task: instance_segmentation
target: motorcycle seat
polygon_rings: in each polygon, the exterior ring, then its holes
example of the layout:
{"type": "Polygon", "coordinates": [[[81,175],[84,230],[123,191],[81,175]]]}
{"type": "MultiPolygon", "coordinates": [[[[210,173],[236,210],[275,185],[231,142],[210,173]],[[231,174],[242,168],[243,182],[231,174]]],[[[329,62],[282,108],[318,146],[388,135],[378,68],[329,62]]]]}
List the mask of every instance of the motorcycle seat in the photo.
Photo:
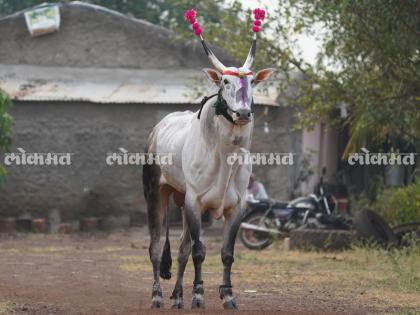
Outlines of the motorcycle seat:
{"type": "Polygon", "coordinates": [[[281,208],[277,209],[274,209],[273,212],[276,218],[283,220],[288,219],[291,214],[293,210],[289,209],[281,208]]]}
{"type": "Polygon", "coordinates": [[[274,201],[276,202],[272,203],[272,207],[274,208],[278,208],[283,209],[287,207],[288,203],[289,202],[279,201],[274,201]]]}

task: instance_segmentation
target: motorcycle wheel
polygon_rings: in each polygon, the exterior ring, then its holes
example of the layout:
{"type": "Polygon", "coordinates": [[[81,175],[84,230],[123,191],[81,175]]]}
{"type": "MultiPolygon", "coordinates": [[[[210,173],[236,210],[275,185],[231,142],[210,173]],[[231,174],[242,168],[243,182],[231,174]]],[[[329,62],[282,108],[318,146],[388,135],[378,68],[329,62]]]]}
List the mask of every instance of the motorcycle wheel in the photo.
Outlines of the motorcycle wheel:
{"type": "Polygon", "coordinates": [[[392,230],[397,239],[400,246],[408,246],[410,245],[410,241],[408,239],[404,239],[406,235],[412,234],[412,236],[416,236],[420,241],[420,221],[416,222],[412,222],[399,225],[396,226],[392,228],[392,230]]]}
{"type": "MultiPolygon", "coordinates": [[[[265,232],[254,231],[249,229],[247,229],[240,227],[239,232],[238,230],[239,237],[241,241],[247,249],[257,250],[261,250],[269,246],[273,241],[273,239],[269,233],[265,232]]],[[[250,224],[261,225],[261,220],[264,214],[261,212],[255,212],[257,213],[252,213],[245,217],[243,221],[250,224]]],[[[262,225],[266,226],[265,224],[262,225]]]]}
{"type": "Polygon", "coordinates": [[[360,236],[367,240],[373,241],[379,244],[387,247],[392,246],[397,244],[397,239],[392,230],[383,218],[379,215],[373,211],[366,209],[362,209],[355,217],[353,223],[356,230],[360,236]]]}

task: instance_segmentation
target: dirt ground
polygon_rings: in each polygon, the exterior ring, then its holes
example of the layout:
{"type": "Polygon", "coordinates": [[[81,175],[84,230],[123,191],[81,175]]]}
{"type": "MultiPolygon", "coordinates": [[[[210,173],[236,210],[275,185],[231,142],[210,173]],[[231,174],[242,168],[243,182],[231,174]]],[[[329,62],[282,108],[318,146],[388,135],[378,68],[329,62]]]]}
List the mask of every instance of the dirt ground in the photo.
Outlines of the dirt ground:
{"type": "MultiPolygon", "coordinates": [[[[137,228],[109,234],[42,235],[38,234],[0,235],[0,314],[174,314],[194,314],[190,307],[193,273],[191,260],[188,264],[185,279],[184,295],[185,310],[173,311],[169,309],[171,304],[170,296],[175,280],[162,281],[166,311],[153,311],[149,310],[152,281],[151,266],[148,259],[148,238],[146,228],[137,228]]],[[[395,288],[392,278],[373,271],[353,268],[354,261],[345,254],[306,253],[286,252],[274,245],[262,252],[249,251],[238,242],[233,277],[234,289],[241,314],[324,314],[420,314],[420,299],[417,293],[401,292],[395,288]]],[[[217,293],[222,271],[219,252],[221,239],[219,231],[211,231],[204,235],[207,248],[207,257],[203,266],[206,303],[206,314],[218,314],[222,312],[222,305],[217,293]]],[[[171,231],[173,261],[176,270],[176,249],[180,230],[171,231]]]]}

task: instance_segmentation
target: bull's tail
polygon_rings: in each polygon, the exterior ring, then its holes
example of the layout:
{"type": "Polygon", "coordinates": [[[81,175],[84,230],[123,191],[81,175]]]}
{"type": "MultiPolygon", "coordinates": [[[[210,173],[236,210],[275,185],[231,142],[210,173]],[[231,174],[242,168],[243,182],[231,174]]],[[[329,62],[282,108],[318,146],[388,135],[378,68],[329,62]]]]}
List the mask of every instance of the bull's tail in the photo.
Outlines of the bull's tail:
{"type": "MultiPolygon", "coordinates": [[[[171,274],[170,269],[172,264],[172,260],[170,250],[168,216],[166,213],[166,240],[161,258],[159,262],[160,248],[160,240],[162,223],[159,211],[160,211],[160,192],[159,181],[161,174],[161,168],[157,165],[151,165],[145,164],[143,167],[143,181],[144,195],[147,202],[147,208],[149,231],[151,237],[149,251],[151,261],[153,265],[155,280],[160,276],[164,279],[171,279],[171,274]]],[[[153,135],[153,131],[149,138],[149,142],[153,135]]],[[[147,147],[145,152],[151,152],[147,147]]]]}
{"type": "Polygon", "coordinates": [[[160,275],[162,279],[170,280],[171,276],[171,271],[172,261],[170,245],[169,234],[169,225],[168,214],[166,214],[166,238],[161,258],[160,269],[160,275]]]}

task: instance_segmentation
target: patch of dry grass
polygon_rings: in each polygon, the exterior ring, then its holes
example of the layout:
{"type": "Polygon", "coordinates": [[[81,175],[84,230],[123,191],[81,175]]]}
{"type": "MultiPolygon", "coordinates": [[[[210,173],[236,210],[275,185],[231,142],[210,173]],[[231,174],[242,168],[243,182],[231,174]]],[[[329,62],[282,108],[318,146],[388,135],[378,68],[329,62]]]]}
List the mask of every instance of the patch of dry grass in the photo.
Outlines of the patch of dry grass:
{"type": "MultiPolygon", "coordinates": [[[[262,251],[253,251],[242,249],[237,251],[233,268],[233,277],[236,284],[239,280],[242,290],[249,288],[258,288],[258,292],[300,292],[302,287],[309,288],[311,292],[325,292],[332,298],[346,300],[355,305],[368,305],[382,311],[389,309],[406,309],[408,314],[414,310],[420,315],[420,247],[418,243],[403,249],[396,249],[388,251],[376,247],[356,246],[349,251],[330,253],[311,251],[307,252],[291,251],[284,251],[280,245],[270,247],[262,251]]],[[[204,271],[221,274],[222,267],[219,251],[208,252],[203,267],[204,271]]],[[[221,277],[216,277],[218,281],[221,277]]]]}
{"type": "Polygon", "coordinates": [[[15,310],[16,306],[16,304],[12,302],[8,301],[0,301],[0,315],[7,315],[11,313],[15,310]]]}
{"type": "MultiPolygon", "coordinates": [[[[414,247],[409,249],[388,251],[376,247],[357,246],[350,250],[342,252],[329,253],[312,251],[307,252],[291,251],[283,251],[282,246],[276,245],[262,251],[252,251],[239,247],[236,252],[233,268],[233,280],[239,290],[245,292],[250,290],[256,294],[313,294],[319,297],[344,301],[355,306],[365,305],[382,313],[386,313],[393,309],[404,310],[408,314],[414,310],[420,310],[420,288],[418,284],[420,272],[420,247],[414,247]]],[[[223,269],[219,250],[220,244],[213,239],[207,247],[207,253],[203,268],[206,283],[219,285],[223,269]]],[[[132,255],[116,256],[120,262],[119,269],[126,272],[152,272],[151,264],[147,255],[132,255]]],[[[190,260],[186,270],[186,279],[193,278],[193,266],[190,260]]],[[[173,273],[176,268],[176,255],[177,241],[172,245],[173,263],[173,273]]]]}
{"type": "Polygon", "coordinates": [[[371,305],[382,311],[392,308],[407,309],[407,315],[414,310],[420,314],[420,246],[416,245],[402,249],[395,249],[388,251],[373,247],[355,247],[351,250],[337,253],[301,252],[286,252],[279,250],[269,250],[261,252],[246,251],[241,253],[241,266],[240,273],[247,276],[249,280],[254,281],[263,278],[271,284],[280,283],[285,286],[305,286],[313,288],[314,292],[327,289],[330,294],[339,299],[353,298],[356,303],[371,305]],[[267,273],[272,275],[275,277],[267,277],[267,273]]]}

